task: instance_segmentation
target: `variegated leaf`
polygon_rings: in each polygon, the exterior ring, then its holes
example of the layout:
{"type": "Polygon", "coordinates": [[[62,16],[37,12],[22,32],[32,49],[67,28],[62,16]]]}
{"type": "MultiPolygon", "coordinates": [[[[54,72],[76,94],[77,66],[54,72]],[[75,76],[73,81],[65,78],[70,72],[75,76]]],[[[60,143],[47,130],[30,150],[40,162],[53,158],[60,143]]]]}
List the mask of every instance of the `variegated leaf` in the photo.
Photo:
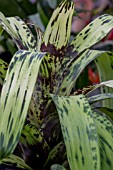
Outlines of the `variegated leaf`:
{"type": "Polygon", "coordinates": [[[99,149],[98,136],[94,122],[92,112],[89,104],[85,97],[82,95],[66,97],[60,97],[53,95],[52,94],[52,99],[54,100],[59,116],[64,140],[66,147],[67,155],[71,170],[96,170],[100,170],[100,156],[99,149]]]}
{"type": "Polygon", "coordinates": [[[96,107],[95,109],[94,107],[94,111],[96,108],[96,111],[100,112],[105,114],[113,120],[113,109],[108,108],[104,107],[96,107]]]}
{"type": "MultiPolygon", "coordinates": [[[[112,80],[113,79],[113,52],[108,52],[106,53],[105,53],[99,57],[95,60],[96,62],[96,63],[98,70],[101,82],[102,81],[104,81],[112,80]]],[[[113,99],[108,99],[110,100],[104,100],[103,103],[103,107],[107,107],[113,109],[113,99]]],[[[107,88],[109,87],[113,87],[113,82],[111,81],[111,83],[109,83],[109,84],[108,87],[105,87],[102,88],[102,93],[113,93],[113,89],[109,88],[107,88]]]]}
{"type": "Polygon", "coordinates": [[[50,166],[55,163],[60,164],[64,163],[62,162],[66,160],[66,152],[64,142],[61,142],[59,143],[51,150],[50,149],[50,154],[49,152],[48,157],[44,166],[45,169],[49,169],[50,166]]]}
{"type": "Polygon", "coordinates": [[[46,53],[40,53],[36,52],[32,53],[28,51],[18,51],[14,56],[9,66],[5,80],[4,86],[3,86],[1,94],[0,103],[0,109],[1,107],[0,114],[0,159],[1,159],[11,154],[15,148],[17,144],[21,134],[21,131],[23,127],[26,117],[31,97],[37,77],[40,64],[45,54],[46,53]]]}
{"type": "Polygon", "coordinates": [[[63,2],[59,4],[59,5],[53,13],[51,18],[46,29],[44,36],[44,44],[42,44],[42,50],[44,51],[48,51],[52,53],[52,54],[57,53],[58,56],[62,55],[62,51],[66,46],[69,40],[70,36],[71,26],[72,16],[74,12],[74,3],[66,0],[63,1],[63,2]]]}
{"type": "Polygon", "coordinates": [[[99,139],[100,155],[101,169],[104,170],[112,170],[113,168],[113,160],[112,162],[113,154],[113,123],[111,122],[110,121],[105,115],[101,115],[98,113],[94,111],[93,114],[93,116],[96,127],[98,134],[99,139]]]}
{"type": "Polygon", "coordinates": [[[3,82],[5,78],[8,67],[8,64],[4,61],[1,59],[0,60],[0,84],[3,85],[3,82]]]}
{"type": "Polygon", "coordinates": [[[79,53],[85,50],[86,49],[90,48],[90,47],[98,42],[108,34],[113,27],[113,16],[107,14],[103,14],[105,15],[102,15],[97,18],[84,28],[75,38],[71,43],[71,46],[73,46],[73,51],[77,51],[79,53]]]}
{"type": "Polygon", "coordinates": [[[24,161],[24,160],[17,156],[13,154],[12,154],[8,157],[3,159],[2,164],[9,165],[15,167],[16,165],[16,167],[28,170],[34,170],[32,168],[27,165],[24,161]]]}
{"type": "Polygon", "coordinates": [[[65,69],[64,72],[64,78],[60,88],[59,89],[59,94],[62,95],[69,95],[72,89],[75,84],[76,81],[80,74],[87,65],[96,58],[103,55],[104,54],[109,56],[109,52],[94,50],[88,50],[90,49],[87,50],[81,55],[76,59],[77,58],[72,59],[68,64],[65,69]]]}
{"type": "Polygon", "coordinates": [[[104,94],[100,94],[89,97],[88,98],[89,103],[92,104],[99,101],[107,99],[113,98],[113,94],[111,93],[106,93],[104,94]]]}
{"type": "Polygon", "coordinates": [[[18,17],[14,17],[6,18],[5,17],[1,12],[0,15],[0,24],[9,34],[13,39],[19,49],[23,50],[27,50],[34,51],[36,50],[36,41],[30,30],[26,24],[18,17]]]}

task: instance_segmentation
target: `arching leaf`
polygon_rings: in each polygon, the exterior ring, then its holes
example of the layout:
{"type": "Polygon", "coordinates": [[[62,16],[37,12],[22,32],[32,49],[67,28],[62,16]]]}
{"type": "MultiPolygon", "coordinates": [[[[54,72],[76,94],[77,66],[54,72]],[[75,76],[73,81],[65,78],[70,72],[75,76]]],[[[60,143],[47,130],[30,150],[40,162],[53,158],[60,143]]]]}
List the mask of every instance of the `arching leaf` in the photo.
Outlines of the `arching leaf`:
{"type": "Polygon", "coordinates": [[[26,50],[35,51],[36,47],[36,41],[30,30],[26,24],[18,17],[13,17],[5,18],[5,17],[1,12],[0,15],[0,24],[9,34],[13,39],[18,48],[22,50],[26,50]]]}
{"type": "Polygon", "coordinates": [[[108,34],[113,27],[113,16],[107,14],[103,14],[105,15],[102,15],[97,18],[85,27],[76,37],[71,43],[71,44],[73,47],[74,48],[73,51],[77,51],[79,53],[85,50],[86,49],[90,48],[90,47],[98,42],[108,34]]]}
{"type": "Polygon", "coordinates": [[[82,95],[66,97],[60,97],[53,95],[51,95],[53,100],[55,103],[59,116],[64,140],[66,147],[67,155],[70,167],[70,169],[75,170],[91,170],[89,169],[96,170],[100,170],[100,156],[99,149],[98,136],[95,125],[93,119],[92,111],[88,102],[84,96],[82,95]]]}
{"type": "Polygon", "coordinates": [[[0,103],[0,154],[0,159],[4,159],[3,158],[8,156],[12,153],[16,146],[21,134],[21,131],[23,127],[26,117],[31,97],[34,87],[38,73],[39,67],[45,53],[41,53],[35,52],[37,53],[32,53],[28,51],[18,51],[14,56],[9,66],[5,80],[4,86],[3,86],[1,94],[0,103]]]}

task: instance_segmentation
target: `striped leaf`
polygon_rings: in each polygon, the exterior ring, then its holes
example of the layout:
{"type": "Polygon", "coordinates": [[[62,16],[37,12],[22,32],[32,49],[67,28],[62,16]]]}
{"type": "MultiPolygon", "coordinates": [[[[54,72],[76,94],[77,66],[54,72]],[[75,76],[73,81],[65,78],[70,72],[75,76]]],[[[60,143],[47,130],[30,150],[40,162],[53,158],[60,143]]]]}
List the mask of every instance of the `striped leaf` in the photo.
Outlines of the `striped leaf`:
{"type": "Polygon", "coordinates": [[[24,160],[17,156],[13,154],[12,154],[8,157],[3,159],[2,164],[9,165],[15,167],[16,164],[16,167],[28,170],[34,170],[32,168],[27,165],[24,161],[24,160]]]}
{"type": "MultiPolygon", "coordinates": [[[[113,120],[113,109],[107,108],[106,107],[98,107],[96,109],[99,112],[101,112],[105,114],[113,120]]],[[[95,109],[95,108],[94,109],[95,109]]]]}
{"type": "Polygon", "coordinates": [[[101,169],[104,170],[112,170],[113,168],[113,160],[112,162],[113,154],[113,123],[109,121],[109,119],[104,115],[100,115],[99,113],[95,112],[93,112],[94,121],[97,129],[99,139],[100,153],[101,169]]]}
{"type": "Polygon", "coordinates": [[[111,93],[106,93],[104,94],[100,94],[89,97],[88,98],[89,103],[92,104],[99,101],[107,99],[113,98],[113,94],[111,93]]]}
{"type": "Polygon", "coordinates": [[[0,83],[2,86],[6,75],[6,73],[8,68],[8,64],[4,61],[1,59],[0,60],[0,83]]]}
{"type": "Polygon", "coordinates": [[[42,59],[45,54],[46,53],[40,53],[36,52],[32,53],[28,51],[18,51],[14,56],[9,66],[5,80],[4,86],[3,86],[1,94],[0,103],[0,154],[0,159],[6,157],[12,153],[16,146],[20,137],[21,131],[23,127],[26,117],[31,97],[33,91],[37,76],[39,68],[42,59]]]}
{"type": "MultiPolygon", "coordinates": [[[[108,52],[106,53],[105,53],[99,57],[94,61],[96,61],[97,69],[98,67],[99,76],[101,81],[105,81],[112,80],[113,78],[113,52],[108,52]]],[[[110,100],[104,100],[103,103],[103,107],[107,107],[113,109],[113,99],[108,99],[110,100]]],[[[113,89],[106,87],[104,87],[100,90],[102,90],[102,93],[113,93],[113,89]]],[[[113,87],[113,82],[111,82],[111,87],[113,87]]]]}
{"type": "Polygon", "coordinates": [[[60,97],[53,95],[52,94],[52,99],[54,100],[59,116],[64,140],[66,147],[68,160],[70,165],[70,169],[73,170],[100,170],[100,159],[99,148],[98,137],[95,125],[93,119],[93,117],[91,109],[89,104],[85,97],[82,95],[66,97],[60,97]]]}
{"type": "Polygon", "coordinates": [[[63,162],[66,158],[65,150],[65,146],[63,142],[62,141],[56,145],[50,152],[48,155],[48,157],[44,166],[45,169],[49,169],[50,165],[52,165],[54,163],[62,164],[63,162]]]}
{"type": "Polygon", "coordinates": [[[80,74],[87,65],[96,58],[104,55],[106,56],[106,55],[110,56],[111,54],[111,53],[103,51],[93,50],[89,50],[89,49],[87,50],[76,59],[77,58],[72,59],[67,65],[64,71],[64,78],[60,88],[59,89],[59,94],[62,95],[69,95],[72,89],[75,84],[76,81],[80,74]]]}
{"type": "Polygon", "coordinates": [[[36,41],[30,30],[26,24],[18,17],[14,17],[6,18],[5,17],[1,12],[0,14],[0,24],[9,34],[13,39],[18,48],[22,50],[24,49],[25,50],[35,51],[36,47],[36,41]]]}
{"type": "Polygon", "coordinates": [[[97,18],[84,28],[75,38],[71,43],[71,44],[73,47],[73,51],[77,51],[79,53],[85,50],[86,49],[90,48],[90,47],[98,42],[108,34],[113,27],[113,16],[107,14],[103,14],[105,15],[102,15],[97,18]]]}
{"type": "Polygon", "coordinates": [[[61,49],[62,49],[66,46],[68,42],[70,37],[71,25],[72,18],[74,11],[74,3],[66,0],[63,1],[63,2],[59,4],[59,5],[53,13],[51,18],[46,29],[44,36],[44,44],[41,46],[43,47],[42,49],[46,48],[49,52],[53,53],[53,51],[55,51],[60,55],[60,52],[62,53],[62,51],[60,51],[56,51],[61,49]]]}

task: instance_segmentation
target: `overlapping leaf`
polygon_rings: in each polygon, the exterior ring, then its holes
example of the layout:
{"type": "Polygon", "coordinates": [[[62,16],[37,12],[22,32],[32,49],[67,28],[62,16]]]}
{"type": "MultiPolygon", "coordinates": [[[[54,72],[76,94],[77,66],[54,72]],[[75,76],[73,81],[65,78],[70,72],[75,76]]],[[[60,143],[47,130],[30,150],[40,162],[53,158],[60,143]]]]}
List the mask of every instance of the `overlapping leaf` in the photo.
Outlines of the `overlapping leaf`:
{"type": "Polygon", "coordinates": [[[0,24],[9,34],[13,39],[19,49],[24,50],[26,50],[35,51],[36,47],[36,41],[30,30],[26,24],[18,17],[14,17],[6,18],[5,17],[1,12],[0,15],[0,24]]]}
{"type": "Polygon", "coordinates": [[[105,15],[102,15],[97,18],[84,28],[75,38],[71,43],[71,44],[73,47],[74,48],[73,51],[77,51],[79,53],[85,50],[86,49],[90,48],[90,47],[98,42],[108,34],[113,27],[113,16],[107,14],[103,14],[105,15]]]}
{"type": "Polygon", "coordinates": [[[61,126],[62,131],[66,147],[68,160],[70,165],[70,169],[75,170],[88,170],[92,169],[96,170],[100,170],[100,159],[99,148],[98,137],[95,125],[93,119],[93,117],[91,109],[89,104],[85,97],[82,95],[66,97],[60,97],[53,95],[52,96],[52,97],[55,103],[59,115],[61,126]],[[86,155],[87,152],[87,157],[86,155]]]}
{"type": "Polygon", "coordinates": [[[2,89],[2,91],[0,101],[0,109],[1,107],[0,114],[0,159],[1,159],[11,154],[15,148],[18,141],[20,137],[21,131],[23,127],[26,117],[31,97],[36,80],[40,64],[42,59],[45,54],[46,53],[32,53],[28,51],[18,51],[14,56],[9,66],[4,85],[2,89]]]}
{"type": "Polygon", "coordinates": [[[64,74],[64,79],[62,83],[60,88],[59,89],[59,94],[63,95],[67,95],[70,94],[71,91],[73,86],[75,83],[78,77],[85,67],[92,61],[96,58],[100,56],[106,55],[109,56],[113,53],[105,52],[106,51],[91,50],[87,50],[81,55],[80,56],[80,57],[76,59],[76,58],[71,60],[69,64],[68,64],[66,69],[65,67],[64,74]]]}
{"type": "MultiPolygon", "coordinates": [[[[41,47],[41,51],[45,51],[50,52],[51,55],[47,55],[49,56],[47,58],[46,56],[42,62],[38,79],[37,80],[37,84],[38,84],[35,88],[34,94],[33,97],[32,105],[35,105],[36,107],[35,114],[36,112],[38,118],[38,122],[40,122],[40,124],[47,113],[49,109],[50,112],[53,109],[50,109],[51,101],[51,97],[50,99],[49,93],[56,93],[58,90],[59,82],[63,81],[62,80],[62,77],[56,74],[62,69],[62,63],[61,65],[64,55],[61,53],[63,52],[62,49],[59,53],[59,49],[64,48],[67,44],[69,39],[71,27],[71,23],[72,17],[74,10],[74,3],[72,2],[68,2],[65,0],[57,7],[53,14],[51,19],[50,20],[46,30],[44,34],[44,42],[41,47]],[[66,26],[66,30],[64,32],[64,27],[66,26]],[[37,106],[37,101],[40,101],[40,104],[39,102],[37,106]],[[67,23],[67,27],[65,24],[67,23]],[[38,94],[38,96],[35,95],[38,94]],[[44,105],[45,107],[42,106],[44,105]]],[[[32,110],[30,110],[30,114],[32,114],[32,110]]]]}
{"type": "Polygon", "coordinates": [[[94,120],[98,133],[99,139],[100,153],[101,169],[104,170],[112,170],[113,168],[113,163],[112,159],[113,155],[113,125],[105,115],[101,115],[98,113],[94,111],[93,114],[94,120]]]}
{"type": "Polygon", "coordinates": [[[13,154],[12,154],[8,157],[3,159],[2,164],[13,166],[15,166],[15,165],[19,168],[25,169],[28,170],[34,170],[32,168],[27,165],[24,161],[24,160],[17,156],[13,154]]]}

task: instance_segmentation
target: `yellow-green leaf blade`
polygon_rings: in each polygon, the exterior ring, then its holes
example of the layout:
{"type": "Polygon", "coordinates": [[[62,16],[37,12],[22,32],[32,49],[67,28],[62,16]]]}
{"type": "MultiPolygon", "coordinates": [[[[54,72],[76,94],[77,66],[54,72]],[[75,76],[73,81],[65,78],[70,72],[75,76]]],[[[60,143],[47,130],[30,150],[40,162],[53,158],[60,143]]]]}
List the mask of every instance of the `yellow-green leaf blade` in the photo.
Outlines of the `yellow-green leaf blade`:
{"type": "Polygon", "coordinates": [[[35,52],[37,53],[32,53],[28,51],[18,51],[14,56],[9,66],[6,77],[4,85],[2,89],[0,101],[0,109],[1,107],[0,114],[0,159],[1,159],[11,154],[15,148],[18,141],[23,127],[30,101],[31,98],[38,73],[39,67],[45,53],[41,53],[35,52]]]}
{"type": "Polygon", "coordinates": [[[9,34],[13,39],[19,49],[24,50],[26,50],[35,51],[36,47],[36,41],[30,30],[26,24],[18,17],[12,17],[6,18],[1,12],[0,14],[0,24],[9,34]]]}
{"type": "Polygon", "coordinates": [[[68,160],[70,165],[70,169],[73,170],[100,170],[100,161],[99,146],[97,133],[95,125],[93,119],[92,112],[87,100],[86,99],[83,95],[66,97],[60,97],[53,95],[52,94],[52,98],[54,101],[59,115],[61,126],[62,131],[66,147],[68,160]]]}
{"type": "Polygon", "coordinates": [[[71,45],[73,45],[74,50],[75,50],[79,53],[85,50],[86,49],[90,48],[90,47],[98,42],[108,34],[113,27],[113,16],[107,14],[103,14],[105,15],[102,15],[97,18],[84,28],[76,37],[71,43],[71,45]]]}
{"type": "Polygon", "coordinates": [[[44,42],[45,46],[49,46],[50,44],[50,48],[53,47],[57,49],[61,49],[61,48],[66,46],[69,40],[70,35],[71,27],[72,16],[74,12],[74,3],[72,2],[70,2],[66,0],[64,0],[56,9],[53,13],[53,14],[46,29],[44,36],[44,42]]]}

